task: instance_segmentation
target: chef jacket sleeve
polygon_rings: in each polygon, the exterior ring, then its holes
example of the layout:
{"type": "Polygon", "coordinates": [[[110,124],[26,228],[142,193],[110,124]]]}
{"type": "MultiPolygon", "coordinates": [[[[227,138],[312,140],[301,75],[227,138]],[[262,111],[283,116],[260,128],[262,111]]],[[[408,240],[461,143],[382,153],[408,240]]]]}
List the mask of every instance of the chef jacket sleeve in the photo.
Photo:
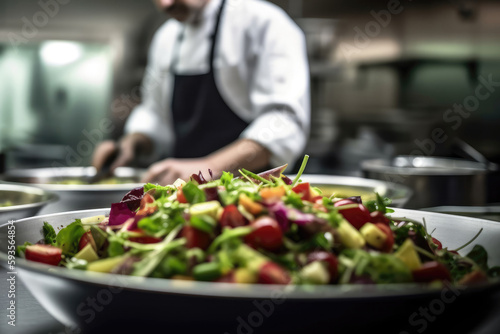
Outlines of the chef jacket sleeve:
{"type": "Polygon", "coordinates": [[[242,137],[254,140],[268,149],[272,154],[270,164],[279,165],[287,163],[294,163],[303,152],[309,135],[310,121],[310,113],[309,68],[304,34],[292,20],[284,14],[278,13],[259,29],[253,32],[253,52],[256,56],[254,75],[250,88],[250,102],[254,112],[257,116],[242,134],[242,137]]]}

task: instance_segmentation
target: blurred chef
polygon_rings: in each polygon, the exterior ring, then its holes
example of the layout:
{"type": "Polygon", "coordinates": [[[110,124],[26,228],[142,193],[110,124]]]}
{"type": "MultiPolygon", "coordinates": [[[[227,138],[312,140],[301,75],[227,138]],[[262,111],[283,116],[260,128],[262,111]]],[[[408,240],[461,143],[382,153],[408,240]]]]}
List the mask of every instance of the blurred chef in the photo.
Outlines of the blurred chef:
{"type": "Polygon", "coordinates": [[[142,87],[143,102],[134,108],[125,125],[125,135],[118,142],[105,141],[96,148],[93,159],[94,166],[100,169],[107,158],[119,152],[111,167],[126,166],[138,161],[152,163],[142,181],[169,185],[178,178],[187,179],[194,173],[212,171],[215,177],[225,170],[236,172],[240,167],[255,171],[295,161],[303,154],[309,132],[310,121],[308,64],[304,35],[295,23],[277,6],[262,0],[154,0],[159,9],[175,20],[169,20],[156,32],[150,48],[148,64],[142,87]]]}

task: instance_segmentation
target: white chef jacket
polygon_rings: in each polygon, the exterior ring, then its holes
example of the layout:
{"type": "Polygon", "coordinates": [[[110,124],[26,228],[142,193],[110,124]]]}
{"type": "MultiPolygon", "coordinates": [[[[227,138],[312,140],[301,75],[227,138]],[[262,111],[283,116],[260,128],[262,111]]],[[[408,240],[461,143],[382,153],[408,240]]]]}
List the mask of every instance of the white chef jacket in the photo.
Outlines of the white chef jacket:
{"type": "MultiPolygon", "coordinates": [[[[218,44],[215,49],[214,76],[218,90],[228,106],[249,125],[239,137],[257,141],[271,152],[271,165],[275,166],[295,162],[303,152],[309,135],[310,115],[309,72],[304,34],[285,12],[275,5],[262,0],[227,0],[221,19],[218,44]]],[[[155,34],[149,52],[148,64],[142,85],[142,103],[134,108],[125,125],[125,133],[139,132],[148,135],[155,143],[154,161],[168,156],[173,150],[174,135],[171,108],[173,85],[174,81],[171,66],[174,53],[179,52],[175,70],[179,74],[203,74],[209,71],[209,54],[215,21],[222,0],[212,0],[205,6],[199,23],[182,23],[170,18],[155,34]],[[178,46],[178,35],[185,28],[182,43],[178,46]]]]}

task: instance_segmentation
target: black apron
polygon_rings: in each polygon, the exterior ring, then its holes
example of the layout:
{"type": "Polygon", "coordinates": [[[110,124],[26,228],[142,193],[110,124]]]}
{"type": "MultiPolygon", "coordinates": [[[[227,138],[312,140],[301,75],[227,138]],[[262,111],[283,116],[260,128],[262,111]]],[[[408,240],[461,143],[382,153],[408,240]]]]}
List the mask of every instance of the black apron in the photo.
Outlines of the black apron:
{"type": "MultiPolygon", "coordinates": [[[[178,59],[173,59],[171,68],[174,75],[174,84],[172,100],[172,109],[175,138],[173,157],[178,158],[193,158],[205,156],[235,141],[248,124],[234,113],[224,101],[217,88],[214,76],[214,58],[220,23],[225,1],[223,0],[217,16],[214,32],[211,38],[210,61],[210,69],[207,74],[195,75],[182,75],[176,74],[174,68],[178,59]]],[[[177,45],[177,55],[183,38],[183,32],[180,33],[177,45]]]]}

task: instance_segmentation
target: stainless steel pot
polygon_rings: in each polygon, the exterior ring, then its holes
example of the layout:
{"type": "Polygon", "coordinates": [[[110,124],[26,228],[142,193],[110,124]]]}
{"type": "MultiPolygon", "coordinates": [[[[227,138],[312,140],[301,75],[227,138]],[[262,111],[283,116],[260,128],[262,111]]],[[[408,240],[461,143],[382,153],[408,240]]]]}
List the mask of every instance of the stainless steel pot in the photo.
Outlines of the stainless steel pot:
{"type": "Polygon", "coordinates": [[[36,187],[5,183],[0,185],[0,224],[13,220],[20,219],[36,215],[41,209],[49,204],[57,201],[58,197],[55,193],[36,187]]]}
{"type": "Polygon", "coordinates": [[[362,161],[361,166],[364,177],[402,184],[411,188],[414,192],[406,207],[411,208],[423,208],[447,205],[466,205],[479,206],[487,204],[487,177],[491,170],[489,166],[482,163],[466,160],[436,157],[416,156],[397,156],[391,160],[379,159],[362,161]]]}
{"type": "Polygon", "coordinates": [[[60,168],[47,168],[21,169],[9,170],[3,175],[2,180],[12,183],[23,185],[33,185],[40,188],[54,193],[59,196],[59,201],[51,203],[43,208],[39,213],[40,215],[75,210],[93,209],[103,207],[109,207],[113,203],[120,201],[126,193],[135,187],[144,185],[138,181],[145,170],[123,167],[116,169],[115,173],[115,177],[118,182],[126,182],[115,184],[65,184],[60,182],[71,180],[81,180],[84,182],[96,174],[96,170],[92,167],[62,167],[60,168]]]}

